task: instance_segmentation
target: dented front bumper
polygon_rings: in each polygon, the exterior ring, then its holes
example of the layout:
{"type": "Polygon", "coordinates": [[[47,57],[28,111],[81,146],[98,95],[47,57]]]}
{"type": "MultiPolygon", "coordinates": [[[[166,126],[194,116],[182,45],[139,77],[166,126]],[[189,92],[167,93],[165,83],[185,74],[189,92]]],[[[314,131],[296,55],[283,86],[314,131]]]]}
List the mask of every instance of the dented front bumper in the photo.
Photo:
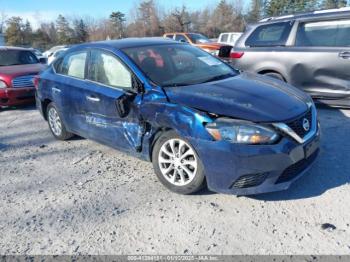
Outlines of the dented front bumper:
{"type": "Polygon", "coordinates": [[[288,188],[293,182],[304,174],[315,161],[319,152],[320,134],[318,131],[316,135],[304,144],[300,144],[289,138],[283,138],[278,144],[272,145],[250,145],[234,144],[223,141],[218,142],[214,141],[192,140],[191,143],[195,147],[204,167],[208,188],[213,191],[238,195],[251,195],[283,190],[288,188]]]}

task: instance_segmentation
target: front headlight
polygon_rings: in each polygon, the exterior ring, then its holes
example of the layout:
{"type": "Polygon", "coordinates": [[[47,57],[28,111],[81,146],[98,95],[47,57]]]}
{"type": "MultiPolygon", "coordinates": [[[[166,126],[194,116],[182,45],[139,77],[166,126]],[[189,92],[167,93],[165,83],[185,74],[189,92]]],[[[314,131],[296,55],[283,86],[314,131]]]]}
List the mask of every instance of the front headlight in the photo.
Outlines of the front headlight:
{"type": "Polygon", "coordinates": [[[206,129],[216,141],[225,140],[233,143],[248,144],[272,144],[278,140],[279,136],[274,130],[267,127],[244,121],[238,121],[230,119],[217,119],[215,122],[206,124],[206,129]]]}
{"type": "Polygon", "coordinates": [[[0,80],[0,89],[8,88],[7,87],[7,85],[4,81],[0,80]]]}

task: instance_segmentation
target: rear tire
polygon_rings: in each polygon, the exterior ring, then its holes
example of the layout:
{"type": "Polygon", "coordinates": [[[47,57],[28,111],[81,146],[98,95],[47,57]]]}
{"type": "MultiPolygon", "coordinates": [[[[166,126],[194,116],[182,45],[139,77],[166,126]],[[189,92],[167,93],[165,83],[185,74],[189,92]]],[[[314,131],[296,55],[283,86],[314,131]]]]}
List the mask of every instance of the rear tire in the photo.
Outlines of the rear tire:
{"type": "Polygon", "coordinates": [[[278,73],[271,72],[263,74],[266,76],[270,76],[269,77],[277,79],[283,82],[286,82],[282,75],[281,75],[278,73]]]}
{"type": "Polygon", "coordinates": [[[50,130],[54,137],[59,140],[66,140],[74,136],[75,135],[67,131],[65,126],[62,120],[62,118],[56,106],[52,101],[47,107],[46,112],[47,119],[49,127],[50,130]]]}
{"type": "Polygon", "coordinates": [[[168,131],[161,135],[155,144],[153,149],[152,156],[153,167],[158,178],[163,185],[173,192],[180,194],[189,194],[194,193],[202,189],[205,185],[204,168],[197,154],[188,141],[182,138],[173,131],[168,131]]]}

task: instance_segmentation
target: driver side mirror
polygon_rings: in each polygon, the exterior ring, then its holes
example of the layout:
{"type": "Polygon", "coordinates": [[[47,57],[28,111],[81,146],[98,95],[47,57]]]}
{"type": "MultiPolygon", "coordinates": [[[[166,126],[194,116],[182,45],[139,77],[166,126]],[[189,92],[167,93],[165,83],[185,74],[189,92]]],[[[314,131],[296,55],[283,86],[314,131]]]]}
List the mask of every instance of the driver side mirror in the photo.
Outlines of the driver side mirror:
{"type": "Polygon", "coordinates": [[[182,43],[187,43],[187,41],[183,39],[178,40],[182,43]]]}

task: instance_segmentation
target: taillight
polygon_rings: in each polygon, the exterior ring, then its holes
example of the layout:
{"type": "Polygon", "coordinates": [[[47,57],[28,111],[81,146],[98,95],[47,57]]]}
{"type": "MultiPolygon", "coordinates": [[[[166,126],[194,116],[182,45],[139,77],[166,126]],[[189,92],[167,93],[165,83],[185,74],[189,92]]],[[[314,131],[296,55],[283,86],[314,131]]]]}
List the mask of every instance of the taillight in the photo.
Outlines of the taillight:
{"type": "Polygon", "coordinates": [[[33,81],[34,86],[37,90],[39,87],[39,75],[35,75],[37,76],[34,76],[33,81]]]}
{"type": "Polygon", "coordinates": [[[230,54],[230,58],[234,59],[238,59],[241,58],[244,54],[244,52],[231,52],[230,54]]]}

